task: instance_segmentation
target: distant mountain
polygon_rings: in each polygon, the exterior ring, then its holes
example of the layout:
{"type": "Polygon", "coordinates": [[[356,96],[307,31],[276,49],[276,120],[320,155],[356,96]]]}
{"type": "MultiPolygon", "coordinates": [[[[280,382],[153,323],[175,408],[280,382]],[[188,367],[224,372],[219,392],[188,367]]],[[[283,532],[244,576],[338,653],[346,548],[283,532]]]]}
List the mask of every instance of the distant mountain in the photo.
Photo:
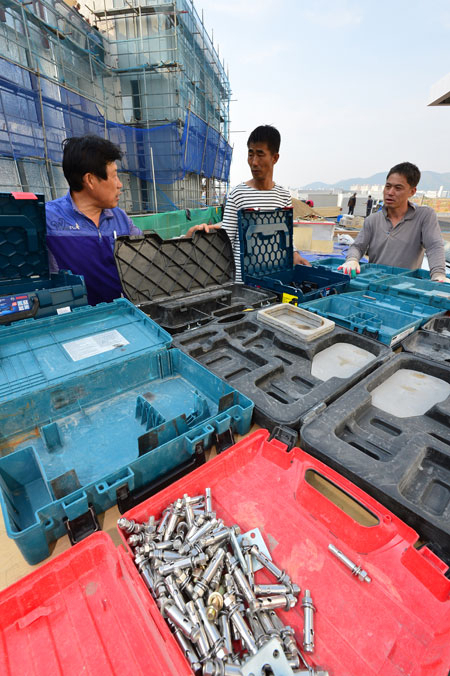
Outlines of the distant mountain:
{"type": "MultiPolygon", "coordinates": [[[[308,190],[331,189],[338,188],[346,190],[350,190],[352,185],[383,185],[386,179],[387,171],[377,173],[369,177],[356,177],[341,180],[333,184],[328,184],[320,181],[307,184],[300,189],[304,190],[308,190]]],[[[422,171],[421,180],[417,189],[425,191],[430,190],[438,190],[442,185],[445,190],[450,190],[450,172],[441,173],[430,171],[422,171]]]]}

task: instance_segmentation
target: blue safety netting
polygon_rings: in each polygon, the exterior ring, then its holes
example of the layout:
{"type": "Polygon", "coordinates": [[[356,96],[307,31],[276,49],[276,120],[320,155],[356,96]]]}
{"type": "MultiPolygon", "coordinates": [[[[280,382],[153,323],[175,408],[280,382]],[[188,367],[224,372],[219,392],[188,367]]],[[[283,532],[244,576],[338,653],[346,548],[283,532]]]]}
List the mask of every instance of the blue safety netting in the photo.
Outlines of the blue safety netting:
{"type": "Polygon", "coordinates": [[[49,160],[60,163],[62,159],[62,141],[67,137],[94,134],[107,137],[122,149],[122,168],[144,180],[167,185],[183,178],[186,172],[192,172],[224,181],[228,180],[232,150],[223,137],[194,114],[188,111],[181,140],[178,127],[175,122],[147,129],[119,124],[105,120],[94,102],[59,85],[37,76],[21,67],[0,59],[0,155],[17,158],[45,158],[45,141],[49,160]]]}
{"type": "Polygon", "coordinates": [[[185,170],[191,172],[202,175],[208,178],[214,178],[224,181],[228,180],[231,162],[232,150],[221,134],[192,112],[188,112],[181,143],[185,170]]]}

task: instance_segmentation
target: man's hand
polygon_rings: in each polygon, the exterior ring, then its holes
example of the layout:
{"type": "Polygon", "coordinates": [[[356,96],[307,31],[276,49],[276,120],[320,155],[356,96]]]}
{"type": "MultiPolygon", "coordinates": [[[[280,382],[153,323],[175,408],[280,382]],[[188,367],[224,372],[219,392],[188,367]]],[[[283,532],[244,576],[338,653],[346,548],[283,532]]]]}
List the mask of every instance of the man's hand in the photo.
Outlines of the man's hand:
{"type": "Polygon", "coordinates": [[[311,263],[300,255],[297,251],[294,251],[293,256],[293,265],[302,265],[311,266],[311,263]]]}
{"type": "Polygon", "coordinates": [[[450,279],[446,277],[446,275],[441,273],[437,273],[431,277],[431,281],[435,281],[439,282],[450,283],[450,279]]]}
{"type": "Polygon", "coordinates": [[[192,237],[193,233],[200,230],[204,230],[207,233],[219,229],[221,226],[221,224],[209,224],[204,223],[192,226],[191,227],[184,236],[185,237],[192,237]]]}
{"type": "Polygon", "coordinates": [[[342,270],[344,274],[348,274],[353,278],[360,273],[360,266],[358,261],[354,259],[350,259],[345,261],[345,263],[337,268],[338,270],[342,270]]]}

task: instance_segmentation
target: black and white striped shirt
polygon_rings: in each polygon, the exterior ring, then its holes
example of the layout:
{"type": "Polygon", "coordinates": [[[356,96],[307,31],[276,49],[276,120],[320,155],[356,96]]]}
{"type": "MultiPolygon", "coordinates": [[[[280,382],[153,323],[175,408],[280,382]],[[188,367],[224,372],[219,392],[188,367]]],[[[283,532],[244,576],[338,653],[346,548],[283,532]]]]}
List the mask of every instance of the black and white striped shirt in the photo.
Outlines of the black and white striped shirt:
{"type": "Polygon", "coordinates": [[[251,187],[245,183],[241,183],[230,192],[225,207],[222,225],[228,235],[232,245],[236,271],[236,282],[242,282],[240,253],[240,243],[238,229],[238,210],[242,209],[251,208],[265,210],[292,206],[292,200],[289,191],[279,185],[275,184],[271,190],[258,190],[251,187]]]}

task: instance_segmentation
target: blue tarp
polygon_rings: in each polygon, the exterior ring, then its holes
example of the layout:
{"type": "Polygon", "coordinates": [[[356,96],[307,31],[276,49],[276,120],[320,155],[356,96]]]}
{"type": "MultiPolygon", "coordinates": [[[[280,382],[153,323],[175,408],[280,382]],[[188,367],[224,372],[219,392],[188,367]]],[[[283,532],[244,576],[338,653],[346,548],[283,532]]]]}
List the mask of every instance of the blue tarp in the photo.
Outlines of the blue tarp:
{"type": "Polygon", "coordinates": [[[187,112],[181,140],[176,122],[146,129],[114,123],[104,119],[94,102],[59,85],[39,77],[20,67],[0,58],[0,155],[17,158],[45,158],[44,127],[48,159],[58,163],[62,161],[62,141],[68,137],[94,134],[107,137],[121,148],[123,155],[122,168],[145,181],[153,181],[151,157],[152,150],[156,184],[170,184],[183,178],[188,171],[212,178],[228,181],[232,149],[219,133],[191,112],[187,112]]]}

